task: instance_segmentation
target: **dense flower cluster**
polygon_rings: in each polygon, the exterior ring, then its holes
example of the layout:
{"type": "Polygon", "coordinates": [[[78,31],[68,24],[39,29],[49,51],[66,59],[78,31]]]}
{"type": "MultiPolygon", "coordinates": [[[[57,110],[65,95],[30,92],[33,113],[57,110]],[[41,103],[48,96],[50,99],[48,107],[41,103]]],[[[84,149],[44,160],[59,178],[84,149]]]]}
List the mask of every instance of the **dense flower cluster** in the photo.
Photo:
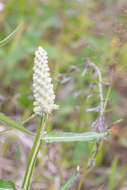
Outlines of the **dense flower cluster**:
{"type": "Polygon", "coordinates": [[[48,60],[47,53],[42,47],[38,47],[37,51],[35,53],[34,65],[33,70],[34,70],[33,79],[33,95],[35,99],[34,104],[34,113],[37,114],[42,115],[42,113],[51,113],[54,109],[58,109],[58,107],[55,103],[54,105],[55,96],[54,94],[52,80],[50,76],[50,70],[48,66],[48,60]]]}

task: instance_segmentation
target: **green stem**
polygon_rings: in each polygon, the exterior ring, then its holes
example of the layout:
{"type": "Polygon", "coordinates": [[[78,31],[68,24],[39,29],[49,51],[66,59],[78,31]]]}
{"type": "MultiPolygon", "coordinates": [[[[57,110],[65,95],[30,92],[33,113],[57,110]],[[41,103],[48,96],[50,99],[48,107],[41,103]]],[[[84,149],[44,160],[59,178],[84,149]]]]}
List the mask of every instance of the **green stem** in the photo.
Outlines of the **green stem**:
{"type": "Polygon", "coordinates": [[[35,140],[30,153],[29,156],[27,164],[27,166],[23,182],[22,187],[23,190],[28,190],[30,189],[30,185],[33,172],[33,168],[34,169],[37,158],[37,157],[40,147],[42,140],[42,136],[44,132],[45,124],[45,114],[42,119],[41,117],[39,128],[38,126],[38,129],[37,134],[35,138],[35,140]]]}

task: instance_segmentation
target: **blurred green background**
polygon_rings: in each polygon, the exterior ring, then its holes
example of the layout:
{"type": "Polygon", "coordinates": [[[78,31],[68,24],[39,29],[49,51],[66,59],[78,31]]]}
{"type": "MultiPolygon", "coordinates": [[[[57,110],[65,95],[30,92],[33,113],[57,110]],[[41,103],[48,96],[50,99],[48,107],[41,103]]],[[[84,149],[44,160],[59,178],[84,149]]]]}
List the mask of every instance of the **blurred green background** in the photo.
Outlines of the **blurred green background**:
{"type": "MultiPolygon", "coordinates": [[[[82,73],[85,68],[85,63],[89,60],[95,63],[101,70],[104,82],[111,85],[104,85],[104,97],[106,97],[108,89],[111,87],[111,92],[108,101],[108,105],[105,114],[107,124],[113,129],[112,136],[105,143],[102,150],[98,154],[96,167],[87,176],[83,184],[82,190],[127,190],[127,121],[126,117],[127,113],[127,20],[127,0],[46,0],[4,0],[0,2],[0,41],[11,32],[20,24],[22,25],[15,38],[6,45],[0,48],[0,111],[12,117],[17,121],[23,121],[32,114],[33,105],[32,88],[33,60],[35,51],[40,44],[48,53],[49,59],[49,64],[54,83],[56,95],[56,103],[60,105],[60,109],[49,118],[47,131],[54,130],[81,132],[91,130],[91,124],[97,117],[97,113],[87,113],[86,109],[97,106],[99,101],[98,90],[96,83],[98,82],[93,70],[89,70],[83,78],[82,73]],[[114,122],[122,118],[122,122],[114,124],[114,122]]],[[[72,174],[76,169],[77,165],[80,165],[82,171],[83,166],[91,149],[91,145],[86,143],[65,143],[55,144],[43,145],[37,162],[32,185],[32,190],[57,190],[72,174]]],[[[15,131],[0,136],[0,178],[12,179],[19,187],[22,181],[29,152],[32,145],[33,139],[25,134],[21,134],[15,131]]],[[[33,119],[24,126],[31,130],[36,131],[38,124],[38,119],[33,119]]],[[[80,180],[80,175],[74,185],[70,187],[70,190],[75,190],[80,180]]],[[[4,125],[1,123],[0,127],[2,131],[4,125]]]]}

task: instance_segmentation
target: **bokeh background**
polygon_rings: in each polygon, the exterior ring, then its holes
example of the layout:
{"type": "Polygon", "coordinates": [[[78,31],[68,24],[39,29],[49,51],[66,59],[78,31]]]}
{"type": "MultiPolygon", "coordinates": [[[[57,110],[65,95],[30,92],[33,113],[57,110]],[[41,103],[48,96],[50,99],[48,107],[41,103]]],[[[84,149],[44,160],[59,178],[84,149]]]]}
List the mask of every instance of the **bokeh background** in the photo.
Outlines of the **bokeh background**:
{"type": "MultiPolygon", "coordinates": [[[[54,83],[56,95],[56,103],[60,105],[60,109],[51,116],[48,122],[47,131],[56,130],[77,132],[90,131],[92,122],[97,118],[97,113],[87,113],[86,109],[98,105],[99,100],[97,84],[97,79],[94,70],[89,70],[84,77],[82,74],[87,61],[91,61],[99,67],[102,73],[104,83],[103,87],[104,97],[106,97],[111,88],[110,96],[108,98],[108,105],[105,114],[107,124],[112,130],[112,134],[98,154],[97,157],[96,167],[88,174],[83,183],[82,190],[127,190],[127,97],[127,0],[121,0],[35,0],[4,0],[0,2],[0,41],[4,38],[20,24],[22,25],[15,38],[6,45],[0,48],[0,111],[19,122],[23,121],[32,114],[33,107],[32,84],[33,64],[34,52],[40,44],[48,52],[49,58],[49,64],[54,83]]],[[[40,151],[32,183],[32,190],[57,190],[73,173],[79,164],[81,173],[84,164],[90,151],[90,144],[77,142],[79,143],[65,143],[43,144],[40,151]]],[[[0,136],[0,178],[10,179],[20,186],[23,178],[28,157],[29,152],[34,139],[30,136],[14,130],[0,136]]],[[[36,117],[24,125],[29,129],[36,132],[39,121],[36,117]]],[[[75,190],[80,180],[81,174],[70,188],[70,190],[75,190]]],[[[0,130],[9,128],[5,124],[0,123],[0,130]]]]}

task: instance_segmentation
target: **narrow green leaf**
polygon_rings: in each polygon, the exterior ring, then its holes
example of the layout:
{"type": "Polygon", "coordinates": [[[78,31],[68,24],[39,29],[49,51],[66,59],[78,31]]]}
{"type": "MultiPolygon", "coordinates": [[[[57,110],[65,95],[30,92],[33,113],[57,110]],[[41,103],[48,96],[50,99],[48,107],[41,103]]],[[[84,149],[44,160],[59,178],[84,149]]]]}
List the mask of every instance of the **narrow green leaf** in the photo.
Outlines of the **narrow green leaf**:
{"type": "Polygon", "coordinates": [[[114,180],[115,182],[115,176],[117,175],[115,175],[117,172],[117,170],[118,158],[115,158],[112,162],[111,167],[110,171],[111,169],[109,177],[109,182],[108,187],[109,185],[108,189],[110,190],[114,190],[115,189],[115,185],[114,180]]]}
{"type": "Polygon", "coordinates": [[[8,180],[0,179],[0,190],[16,190],[15,186],[13,182],[9,180],[8,182],[8,180]]]}
{"type": "Polygon", "coordinates": [[[20,24],[15,30],[2,40],[0,42],[0,47],[5,45],[6,44],[14,37],[21,26],[20,24]]]}
{"type": "Polygon", "coordinates": [[[76,178],[78,174],[77,172],[71,176],[68,180],[59,190],[67,190],[72,184],[76,178]]]}
{"type": "Polygon", "coordinates": [[[75,133],[59,132],[52,132],[43,136],[43,138],[47,143],[58,142],[64,142],[79,141],[92,141],[97,139],[102,138],[106,136],[111,132],[109,131],[107,131],[103,133],[90,132],[80,133],[75,133]]]}
{"type": "Polygon", "coordinates": [[[0,120],[9,125],[10,126],[11,126],[16,129],[26,133],[30,135],[33,135],[34,137],[34,133],[27,129],[25,127],[18,123],[14,121],[7,116],[6,116],[2,113],[0,113],[0,120]]]}

